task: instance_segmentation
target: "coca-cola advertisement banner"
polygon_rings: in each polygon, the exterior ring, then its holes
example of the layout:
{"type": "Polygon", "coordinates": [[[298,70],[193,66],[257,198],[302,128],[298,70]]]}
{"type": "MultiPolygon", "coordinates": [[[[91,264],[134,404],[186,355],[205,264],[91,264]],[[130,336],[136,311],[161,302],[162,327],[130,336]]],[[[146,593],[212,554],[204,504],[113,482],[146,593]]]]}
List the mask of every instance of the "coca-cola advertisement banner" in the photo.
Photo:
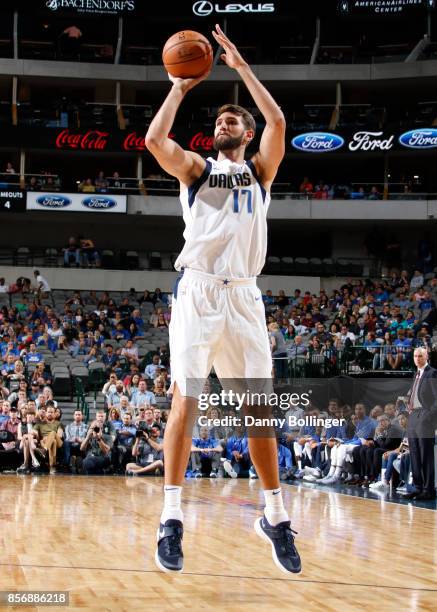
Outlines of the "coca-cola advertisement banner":
{"type": "Polygon", "coordinates": [[[89,193],[79,193],[27,192],[27,198],[26,209],[31,210],[69,212],[98,213],[127,213],[127,199],[125,195],[120,195],[89,193]]]}

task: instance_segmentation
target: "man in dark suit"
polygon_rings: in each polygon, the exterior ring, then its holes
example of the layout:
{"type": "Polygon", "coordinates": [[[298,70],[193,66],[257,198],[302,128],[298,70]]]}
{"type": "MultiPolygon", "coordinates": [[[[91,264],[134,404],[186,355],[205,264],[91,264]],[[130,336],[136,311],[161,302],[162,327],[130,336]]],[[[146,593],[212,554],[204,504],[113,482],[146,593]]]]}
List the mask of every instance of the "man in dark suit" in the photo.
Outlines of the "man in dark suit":
{"type": "Polygon", "coordinates": [[[414,350],[414,360],[417,370],[409,395],[408,407],[410,414],[407,431],[409,446],[414,490],[406,495],[407,500],[432,500],[436,498],[435,484],[434,451],[435,430],[437,423],[437,370],[428,365],[428,350],[422,346],[414,350]]]}

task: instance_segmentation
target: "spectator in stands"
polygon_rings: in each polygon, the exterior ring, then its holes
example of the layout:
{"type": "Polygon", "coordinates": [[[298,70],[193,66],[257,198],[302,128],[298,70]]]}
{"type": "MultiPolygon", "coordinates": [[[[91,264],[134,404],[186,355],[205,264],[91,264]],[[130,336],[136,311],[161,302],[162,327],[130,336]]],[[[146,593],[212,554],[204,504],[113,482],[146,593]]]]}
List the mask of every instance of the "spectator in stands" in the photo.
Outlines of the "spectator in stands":
{"type": "Polygon", "coordinates": [[[35,292],[39,299],[47,297],[50,294],[51,290],[47,280],[42,276],[39,270],[34,270],[34,277],[36,281],[36,287],[35,292]]]}
{"type": "Polygon", "coordinates": [[[299,192],[303,195],[308,196],[312,193],[314,188],[308,177],[304,177],[304,178],[299,188],[299,192]]]}
{"type": "Polygon", "coordinates": [[[150,406],[156,404],[156,399],[153,393],[147,390],[146,381],[144,380],[140,380],[137,392],[132,395],[131,402],[133,406],[137,408],[141,406],[150,406]]]}
{"type": "Polygon", "coordinates": [[[234,434],[226,440],[225,453],[226,457],[223,466],[224,471],[232,478],[237,478],[239,474],[243,475],[247,474],[251,466],[247,437],[242,428],[236,426],[234,434]]]}
{"type": "Polygon", "coordinates": [[[345,468],[346,457],[351,461],[353,451],[356,446],[373,439],[375,428],[374,420],[366,415],[366,409],[363,403],[356,403],[354,413],[355,433],[353,437],[349,439],[335,442],[331,450],[330,467],[329,471],[326,477],[318,481],[319,484],[333,484],[339,481],[345,468]]]}
{"type": "Polygon", "coordinates": [[[131,377],[129,381],[125,381],[126,391],[127,394],[130,398],[132,400],[134,395],[138,392],[138,386],[141,379],[139,373],[134,373],[131,377]]]}
{"type": "Polygon", "coordinates": [[[138,352],[138,347],[134,343],[132,339],[128,339],[124,347],[121,351],[121,356],[125,357],[129,363],[129,364],[133,364],[138,365],[139,361],[138,352]]]}
{"type": "Polygon", "coordinates": [[[115,171],[114,172],[112,176],[109,180],[109,185],[111,189],[120,189],[122,188],[122,184],[120,178],[119,172],[115,171]]]}
{"type": "Polygon", "coordinates": [[[78,240],[79,240],[82,256],[83,254],[84,264],[88,264],[88,267],[100,267],[100,257],[98,252],[92,240],[81,236],[78,240]]]}
{"type": "Polygon", "coordinates": [[[377,200],[381,199],[381,195],[377,187],[373,185],[368,196],[368,199],[371,200],[377,200]]]}
{"type": "Polygon", "coordinates": [[[31,176],[29,181],[27,185],[27,189],[30,191],[39,191],[41,188],[40,182],[38,180],[35,176],[31,176]]]}
{"type": "Polygon", "coordinates": [[[132,459],[132,448],[135,441],[136,433],[137,430],[135,426],[132,422],[132,417],[129,412],[125,412],[122,416],[122,425],[116,432],[116,436],[114,441],[112,457],[112,461],[115,471],[119,473],[124,473],[126,466],[132,459]]]}
{"type": "Polygon", "coordinates": [[[19,450],[24,453],[24,463],[17,469],[17,473],[29,473],[31,464],[34,469],[38,469],[40,467],[40,463],[36,455],[36,451],[38,446],[38,433],[34,430],[35,420],[35,413],[30,410],[26,410],[24,419],[21,420],[18,427],[17,438],[19,442],[19,450]]]}
{"type": "Polygon", "coordinates": [[[160,363],[161,363],[159,354],[154,354],[152,357],[152,363],[148,364],[145,369],[144,373],[147,378],[153,380],[155,379],[158,373],[160,367],[160,363]]]}
{"type": "MultiPolygon", "coordinates": [[[[76,238],[73,236],[68,239],[68,244],[62,249],[64,253],[64,267],[69,267],[73,261],[76,265],[76,267],[80,267],[80,249],[76,238]]],[[[69,300],[65,303],[71,303],[69,300]]]]}
{"type": "Polygon", "coordinates": [[[117,431],[122,427],[122,423],[119,410],[114,407],[109,410],[108,414],[108,418],[109,432],[112,436],[115,436],[117,431]]]}
{"type": "Polygon", "coordinates": [[[417,270],[415,270],[412,278],[410,282],[410,288],[411,290],[415,290],[420,288],[424,286],[425,282],[424,281],[424,277],[421,271],[417,270]]]}
{"type": "Polygon", "coordinates": [[[71,25],[64,29],[59,38],[59,54],[62,59],[73,60],[79,59],[80,48],[81,46],[82,34],[81,30],[74,25],[71,25]]]}
{"type": "Polygon", "coordinates": [[[96,192],[103,193],[107,193],[109,185],[109,184],[107,180],[103,171],[99,171],[97,178],[95,180],[95,184],[96,192]]]}
{"type": "Polygon", "coordinates": [[[153,303],[152,294],[146,289],[145,291],[144,289],[143,295],[140,297],[139,302],[140,304],[145,303],[153,303]]]}
{"type": "Polygon", "coordinates": [[[150,473],[160,473],[163,469],[163,441],[160,435],[160,429],[156,426],[152,426],[149,432],[141,428],[136,433],[135,443],[132,449],[132,456],[136,459],[136,463],[128,463],[126,466],[126,475],[138,475],[150,473]]]}
{"type": "Polygon", "coordinates": [[[195,478],[200,478],[204,475],[208,474],[210,478],[217,478],[220,465],[220,460],[223,448],[215,438],[211,437],[207,427],[200,427],[199,438],[193,438],[191,450],[191,465],[195,478]]]}
{"type": "Polygon", "coordinates": [[[82,443],[80,448],[81,452],[86,453],[83,463],[83,469],[85,474],[101,474],[111,466],[111,450],[113,442],[111,435],[104,433],[104,426],[105,414],[103,411],[99,411],[96,416],[96,420],[91,425],[85,438],[82,443]]]}
{"type": "Polygon", "coordinates": [[[83,413],[79,410],[75,410],[73,417],[73,422],[67,425],[65,429],[64,436],[63,452],[64,454],[64,466],[68,469],[73,469],[73,466],[77,468],[76,461],[77,457],[80,456],[80,447],[86,436],[88,427],[83,421],[83,413]],[[72,460],[75,463],[72,465],[72,460]]]}
{"type": "Polygon", "coordinates": [[[15,469],[18,465],[20,461],[20,455],[18,437],[18,430],[20,423],[17,410],[15,407],[11,407],[9,418],[0,425],[0,470],[9,469],[15,469]]]}
{"type": "Polygon", "coordinates": [[[78,187],[78,191],[84,193],[95,193],[96,189],[96,188],[91,178],[84,179],[86,180],[81,181],[78,187]]]}
{"type": "Polygon", "coordinates": [[[4,277],[0,277],[0,294],[9,292],[9,285],[5,282],[5,278],[4,277]]]}
{"type": "Polygon", "coordinates": [[[46,420],[43,422],[36,422],[34,429],[38,435],[38,440],[43,448],[48,452],[49,458],[50,475],[56,473],[56,459],[57,449],[62,447],[63,443],[63,430],[59,421],[55,421],[55,407],[52,405],[47,405],[46,420]]]}
{"type": "Polygon", "coordinates": [[[7,174],[16,174],[16,172],[11,162],[7,162],[5,172],[7,174]]]}
{"type": "Polygon", "coordinates": [[[274,367],[275,375],[277,379],[285,379],[287,375],[288,366],[286,346],[284,338],[277,323],[272,323],[268,326],[270,343],[274,367]]]}

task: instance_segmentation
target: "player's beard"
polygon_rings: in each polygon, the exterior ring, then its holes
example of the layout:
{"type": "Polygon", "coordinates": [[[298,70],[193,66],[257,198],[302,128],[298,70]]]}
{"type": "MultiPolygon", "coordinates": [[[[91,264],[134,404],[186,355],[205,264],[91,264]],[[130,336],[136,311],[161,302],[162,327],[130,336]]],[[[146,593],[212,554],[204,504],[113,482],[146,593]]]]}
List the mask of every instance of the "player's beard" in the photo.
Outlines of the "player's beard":
{"type": "Polygon", "coordinates": [[[239,136],[234,137],[223,135],[214,138],[213,145],[214,150],[219,151],[234,150],[241,146],[244,136],[244,132],[239,136]]]}

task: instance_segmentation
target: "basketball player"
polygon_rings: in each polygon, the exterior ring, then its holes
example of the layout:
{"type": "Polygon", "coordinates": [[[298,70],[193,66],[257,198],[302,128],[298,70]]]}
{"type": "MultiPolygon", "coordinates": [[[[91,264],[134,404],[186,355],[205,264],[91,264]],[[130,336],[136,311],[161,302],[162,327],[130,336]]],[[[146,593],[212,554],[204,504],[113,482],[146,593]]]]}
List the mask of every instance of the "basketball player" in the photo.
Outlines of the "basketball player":
{"type": "MultiPolygon", "coordinates": [[[[197,395],[186,382],[197,379],[204,382],[213,366],[220,379],[271,379],[272,363],[261,292],[256,285],[256,277],[261,271],[265,261],[267,237],[266,217],[270,198],[269,190],[284,154],[286,125],[283,113],[272,97],[256,77],[235,46],[217,24],[213,36],[224,51],[222,58],[229,67],[236,70],[250,92],[266,123],[257,154],[245,162],[245,149],[255,136],[255,121],[250,113],[237,105],[225,105],[219,109],[214,132],[214,147],[218,152],[217,160],[210,158],[206,160],[197,153],[183,150],[174,140],[168,138],[178,109],[188,91],[206,78],[208,74],[192,79],[170,78],[173,85],[163,104],[151,123],[146,138],[146,145],[163,169],[180,181],[180,196],[186,228],[184,233],[185,245],[174,266],[184,274],[175,288],[170,327],[170,342],[173,400],[164,440],[165,474],[164,505],[157,537],[156,565],[165,572],[181,572],[183,568],[181,492],[191,447],[191,430],[197,410],[197,395]]],[[[274,563],[285,572],[300,573],[301,565],[279,485],[276,438],[272,436],[249,438],[250,455],[263,487],[266,505],[264,515],[255,522],[255,532],[271,545],[274,563]]]]}

